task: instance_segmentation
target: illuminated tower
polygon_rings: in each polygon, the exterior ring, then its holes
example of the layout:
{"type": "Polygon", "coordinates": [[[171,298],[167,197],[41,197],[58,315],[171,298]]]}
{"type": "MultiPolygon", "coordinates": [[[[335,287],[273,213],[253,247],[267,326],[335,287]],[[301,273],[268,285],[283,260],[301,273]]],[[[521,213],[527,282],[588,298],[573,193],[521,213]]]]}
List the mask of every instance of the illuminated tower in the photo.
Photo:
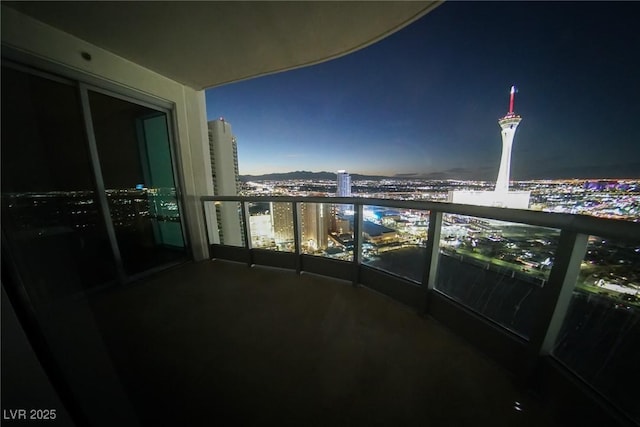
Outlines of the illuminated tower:
{"type": "Polygon", "coordinates": [[[500,166],[495,189],[496,192],[507,193],[509,188],[511,154],[513,141],[517,127],[521,121],[521,116],[514,114],[514,98],[516,90],[515,86],[511,86],[510,97],[509,112],[498,121],[499,124],[502,129],[502,143],[503,145],[500,166]]]}
{"type": "Polygon", "coordinates": [[[499,171],[494,191],[469,191],[451,190],[448,194],[448,202],[475,205],[517,209],[528,209],[530,197],[530,191],[509,191],[510,169],[511,153],[513,141],[517,127],[521,121],[521,116],[514,114],[514,97],[516,89],[513,85],[510,92],[510,103],[508,113],[498,121],[501,128],[503,147],[499,171]]]}

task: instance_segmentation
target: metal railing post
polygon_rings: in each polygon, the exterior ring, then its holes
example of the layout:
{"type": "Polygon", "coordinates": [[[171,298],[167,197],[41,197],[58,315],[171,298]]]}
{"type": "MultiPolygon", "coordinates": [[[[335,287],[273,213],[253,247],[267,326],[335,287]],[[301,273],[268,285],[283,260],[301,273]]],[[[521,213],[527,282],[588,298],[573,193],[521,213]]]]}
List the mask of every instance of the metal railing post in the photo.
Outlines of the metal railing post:
{"type": "Polygon", "coordinates": [[[427,258],[421,284],[424,292],[423,312],[427,313],[429,307],[428,300],[431,292],[435,289],[440,252],[439,247],[443,215],[442,211],[430,210],[429,215],[429,221],[426,250],[427,258]]]}
{"type": "Polygon", "coordinates": [[[586,251],[589,236],[585,234],[577,234],[574,240],[568,265],[565,272],[564,279],[560,287],[554,310],[548,323],[544,337],[539,347],[539,355],[545,355],[550,354],[555,344],[571,301],[574,289],[579,275],[580,267],[586,251]]]}
{"type": "Polygon", "coordinates": [[[587,246],[588,235],[562,229],[561,232],[554,263],[547,281],[542,288],[537,314],[530,337],[523,374],[526,379],[532,374],[540,355],[549,354],[552,350],[568,309],[579,272],[581,263],[584,258],[587,246]]]}
{"type": "Polygon", "coordinates": [[[352,283],[353,281],[353,286],[358,286],[360,279],[360,268],[362,260],[362,244],[363,214],[363,204],[356,202],[354,205],[354,227],[353,234],[354,232],[353,245],[353,259],[354,269],[352,283]]]}
{"type": "Polygon", "coordinates": [[[245,247],[248,253],[248,267],[253,265],[251,241],[251,236],[249,220],[250,213],[249,212],[249,208],[246,201],[240,201],[241,207],[241,215],[243,223],[244,237],[244,241],[245,247]]]}
{"type": "Polygon", "coordinates": [[[296,273],[300,275],[302,268],[302,261],[301,256],[302,252],[301,243],[301,206],[299,202],[292,202],[293,214],[294,248],[296,257],[295,261],[296,269],[296,273]]]}
{"type": "Polygon", "coordinates": [[[207,201],[201,200],[202,208],[203,220],[204,226],[204,230],[206,235],[205,237],[207,258],[211,260],[211,242],[209,236],[209,230],[207,212],[206,205],[207,201]]]}

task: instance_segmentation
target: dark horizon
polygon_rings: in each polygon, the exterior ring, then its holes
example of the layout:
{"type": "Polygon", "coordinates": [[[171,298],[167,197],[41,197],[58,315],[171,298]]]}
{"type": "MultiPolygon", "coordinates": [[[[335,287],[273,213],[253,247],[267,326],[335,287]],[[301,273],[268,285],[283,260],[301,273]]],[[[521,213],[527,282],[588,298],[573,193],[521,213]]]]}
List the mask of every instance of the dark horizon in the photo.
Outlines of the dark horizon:
{"type": "Polygon", "coordinates": [[[515,137],[511,161],[511,180],[633,178],[640,177],[640,127],[635,124],[640,116],[640,59],[640,34],[636,29],[636,18],[640,13],[640,2],[447,2],[405,28],[368,47],[348,55],[316,65],[221,86],[207,91],[207,112],[209,120],[222,116],[230,123],[237,138],[240,173],[245,175],[298,170],[343,170],[369,175],[396,175],[415,174],[434,179],[496,180],[502,148],[498,121],[508,110],[510,85],[518,86],[514,111],[523,118],[515,137]]]}

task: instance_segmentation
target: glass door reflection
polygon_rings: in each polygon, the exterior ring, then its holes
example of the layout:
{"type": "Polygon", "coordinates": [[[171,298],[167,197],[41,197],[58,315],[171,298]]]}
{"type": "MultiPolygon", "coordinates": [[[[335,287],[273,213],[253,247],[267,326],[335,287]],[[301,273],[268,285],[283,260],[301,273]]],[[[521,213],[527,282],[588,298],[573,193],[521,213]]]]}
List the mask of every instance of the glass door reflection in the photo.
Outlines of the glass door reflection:
{"type": "Polygon", "coordinates": [[[77,88],[73,84],[28,73],[3,65],[2,70],[1,184],[3,255],[11,259],[30,297],[37,303],[46,303],[116,281],[116,270],[111,247],[101,212],[87,145],[81,105],[77,88]]]}
{"type": "Polygon", "coordinates": [[[127,275],[134,275],[167,264],[184,260],[187,255],[174,176],[167,113],[97,92],[88,91],[91,117],[98,155],[112,222],[124,269],[127,275]]]}

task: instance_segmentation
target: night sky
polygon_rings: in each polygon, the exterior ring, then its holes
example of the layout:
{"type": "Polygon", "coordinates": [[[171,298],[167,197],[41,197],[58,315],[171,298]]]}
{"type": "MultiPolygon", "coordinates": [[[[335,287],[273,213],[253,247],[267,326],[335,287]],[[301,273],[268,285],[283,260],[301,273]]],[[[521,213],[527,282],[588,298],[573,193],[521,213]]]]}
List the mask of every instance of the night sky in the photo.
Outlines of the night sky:
{"type": "Polygon", "coordinates": [[[515,136],[512,157],[511,179],[640,177],[640,32],[637,25],[640,3],[578,2],[447,2],[415,23],[373,45],[349,55],[314,66],[258,78],[206,90],[208,119],[223,117],[231,124],[238,141],[240,174],[258,174],[299,170],[330,171],[345,169],[352,173],[392,175],[411,174],[437,179],[496,179],[502,146],[497,120],[507,112],[510,85],[518,86],[514,111],[524,117],[515,136]]]}

